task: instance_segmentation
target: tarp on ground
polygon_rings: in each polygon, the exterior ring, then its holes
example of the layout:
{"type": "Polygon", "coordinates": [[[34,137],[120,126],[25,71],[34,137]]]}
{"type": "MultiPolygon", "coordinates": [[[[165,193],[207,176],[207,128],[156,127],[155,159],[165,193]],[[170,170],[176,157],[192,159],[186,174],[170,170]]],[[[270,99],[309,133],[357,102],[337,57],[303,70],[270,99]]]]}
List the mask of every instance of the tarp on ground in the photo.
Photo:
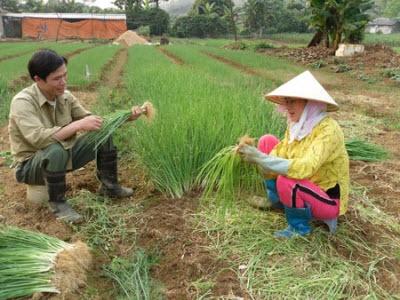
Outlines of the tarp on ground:
{"type": "Polygon", "coordinates": [[[114,39],[119,36],[127,30],[127,28],[125,20],[94,19],[74,20],[71,22],[62,19],[48,18],[32,18],[26,17],[22,19],[22,38],[45,39],[114,39]]]}

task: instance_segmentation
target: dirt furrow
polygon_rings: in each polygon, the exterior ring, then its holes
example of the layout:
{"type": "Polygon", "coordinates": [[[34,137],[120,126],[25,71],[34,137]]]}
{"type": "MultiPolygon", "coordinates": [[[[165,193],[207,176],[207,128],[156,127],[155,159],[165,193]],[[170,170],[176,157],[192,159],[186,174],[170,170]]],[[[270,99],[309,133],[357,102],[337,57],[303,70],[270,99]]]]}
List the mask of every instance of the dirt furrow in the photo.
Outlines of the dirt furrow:
{"type": "Polygon", "coordinates": [[[166,56],[174,63],[178,65],[184,65],[185,63],[182,59],[175,55],[170,52],[164,48],[162,47],[157,47],[158,50],[166,56]]]}
{"type": "Polygon", "coordinates": [[[256,70],[232,60],[230,60],[224,57],[205,51],[202,51],[204,54],[212,58],[224,63],[237,69],[244,73],[249,75],[253,75],[262,77],[262,74],[256,70]]]}
{"type": "Polygon", "coordinates": [[[19,57],[27,54],[32,52],[32,50],[28,50],[28,51],[21,52],[16,54],[10,55],[5,56],[0,58],[0,62],[11,59],[19,57]]]}

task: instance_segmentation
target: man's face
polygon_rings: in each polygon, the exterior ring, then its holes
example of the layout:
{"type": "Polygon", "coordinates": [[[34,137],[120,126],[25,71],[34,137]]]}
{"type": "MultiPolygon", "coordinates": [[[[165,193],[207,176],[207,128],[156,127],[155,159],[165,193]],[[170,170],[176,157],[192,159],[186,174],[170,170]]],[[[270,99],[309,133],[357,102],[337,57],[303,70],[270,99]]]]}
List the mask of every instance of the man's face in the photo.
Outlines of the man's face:
{"type": "Polygon", "coordinates": [[[49,74],[45,80],[42,79],[37,76],[34,78],[37,83],[39,87],[45,95],[49,100],[53,100],[57,96],[63,95],[65,91],[67,84],[67,68],[65,64],[61,66],[53,72],[49,74]]]}

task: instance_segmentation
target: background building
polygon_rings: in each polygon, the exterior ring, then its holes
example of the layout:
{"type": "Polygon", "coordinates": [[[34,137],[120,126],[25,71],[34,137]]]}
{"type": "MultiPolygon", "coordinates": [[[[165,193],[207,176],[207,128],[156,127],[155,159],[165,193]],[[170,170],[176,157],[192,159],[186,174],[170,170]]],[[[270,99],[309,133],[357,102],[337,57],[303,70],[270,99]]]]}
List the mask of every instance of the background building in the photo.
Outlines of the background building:
{"type": "Polygon", "coordinates": [[[123,33],[127,30],[126,21],[126,16],[122,14],[90,14],[68,13],[10,13],[0,12],[1,22],[0,33],[3,37],[10,38],[52,39],[114,39],[123,33]]]}

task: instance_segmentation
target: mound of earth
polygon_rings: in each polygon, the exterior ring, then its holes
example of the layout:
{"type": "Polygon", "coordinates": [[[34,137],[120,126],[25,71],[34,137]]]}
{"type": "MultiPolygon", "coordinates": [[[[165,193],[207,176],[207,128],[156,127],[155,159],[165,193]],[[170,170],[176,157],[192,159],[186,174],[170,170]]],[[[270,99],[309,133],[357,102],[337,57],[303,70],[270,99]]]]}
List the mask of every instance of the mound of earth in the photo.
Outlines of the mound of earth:
{"type": "Polygon", "coordinates": [[[149,44],[149,42],[144,38],[140,36],[135,32],[130,30],[128,30],[118,37],[114,42],[114,43],[126,46],[127,47],[134,46],[132,45],[139,44],[149,44]]]}

